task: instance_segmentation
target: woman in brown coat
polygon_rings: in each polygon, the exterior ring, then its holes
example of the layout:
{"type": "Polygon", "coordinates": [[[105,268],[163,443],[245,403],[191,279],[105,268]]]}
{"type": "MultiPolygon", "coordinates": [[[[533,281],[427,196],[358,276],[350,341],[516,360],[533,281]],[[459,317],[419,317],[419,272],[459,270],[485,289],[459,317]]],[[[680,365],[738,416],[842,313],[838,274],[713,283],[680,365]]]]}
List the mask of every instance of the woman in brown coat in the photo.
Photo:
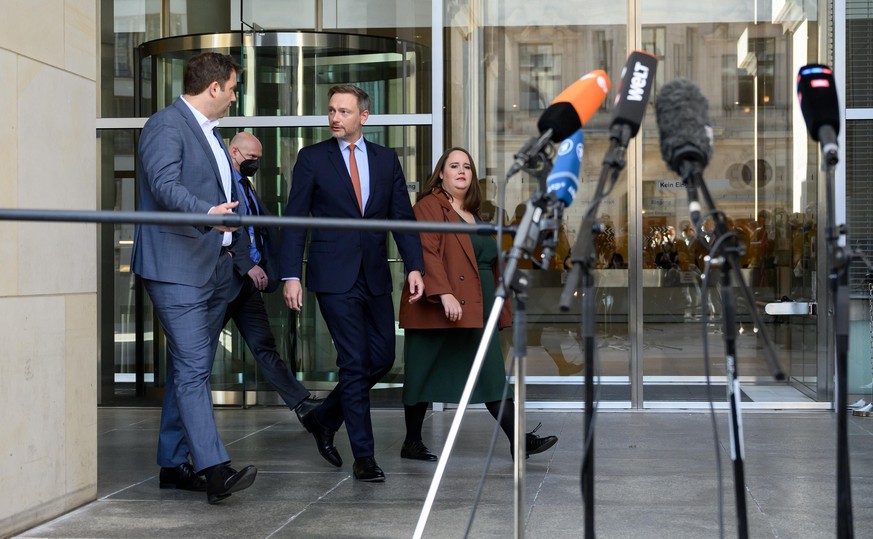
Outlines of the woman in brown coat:
{"type": "MultiPolygon", "coordinates": [[[[403,398],[405,407],[406,435],[401,451],[402,458],[436,461],[437,457],[422,442],[421,431],[429,402],[458,402],[482,336],[484,325],[494,301],[495,284],[498,280],[497,245],[493,238],[470,234],[420,233],[424,262],[425,300],[410,304],[403,295],[400,304],[400,324],[405,330],[405,376],[403,398]]],[[[468,152],[461,148],[451,148],[444,153],[424,187],[422,196],[413,209],[417,220],[456,223],[482,223],[479,214],[481,193],[474,165],[468,152]]],[[[514,407],[511,399],[503,400],[503,389],[506,378],[503,353],[497,335],[492,335],[480,375],[471,397],[471,403],[484,403],[495,419],[503,407],[500,425],[512,444],[514,437],[514,407]]],[[[541,437],[531,432],[526,435],[527,455],[544,452],[558,441],[556,436],[541,437]]],[[[503,306],[498,325],[501,329],[512,324],[508,301],[503,306]]]]}

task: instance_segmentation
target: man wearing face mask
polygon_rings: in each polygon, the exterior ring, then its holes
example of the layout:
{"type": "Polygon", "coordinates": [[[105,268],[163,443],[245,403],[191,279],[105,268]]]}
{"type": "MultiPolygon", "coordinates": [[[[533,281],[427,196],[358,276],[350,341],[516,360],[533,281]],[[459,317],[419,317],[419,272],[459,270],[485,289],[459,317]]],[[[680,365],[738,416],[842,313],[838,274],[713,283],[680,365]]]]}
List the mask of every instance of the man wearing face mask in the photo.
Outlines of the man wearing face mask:
{"type": "MultiPolygon", "coordinates": [[[[278,353],[261,293],[274,291],[280,282],[272,271],[265,270],[274,262],[269,260],[270,242],[278,243],[278,238],[271,238],[269,229],[249,226],[245,230],[250,243],[249,256],[238,256],[232,259],[238,275],[244,276],[240,292],[228,306],[224,320],[225,326],[232,318],[252,353],[265,379],[272,384],[288,407],[303,415],[319,404],[319,400],[310,397],[308,390],[298,381],[278,353]]],[[[262,143],[249,132],[240,132],[232,139],[229,149],[234,170],[233,174],[240,197],[240,214],[245,215],[270,215],[265,206],[256,193],[249,178],[256,173],[262,153],[262,143]]]]}

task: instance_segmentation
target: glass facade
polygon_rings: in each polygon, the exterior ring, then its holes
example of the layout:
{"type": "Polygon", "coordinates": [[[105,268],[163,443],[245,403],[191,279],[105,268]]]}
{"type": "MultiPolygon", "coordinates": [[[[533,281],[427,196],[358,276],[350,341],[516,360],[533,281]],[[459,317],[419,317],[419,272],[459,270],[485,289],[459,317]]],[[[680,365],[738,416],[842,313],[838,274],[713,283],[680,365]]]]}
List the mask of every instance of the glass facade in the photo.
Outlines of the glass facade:
{"type": "MultiPolygon", "coordinates": [[[[620,407],[705,405],[702,384],[707,371],[724,384],[725,358],[719,289],[704,280],[705,254],[694,240],[684,186],[662,160],[653,104],[662,85],[681,77],[696,82],[709,102],[714,154],[705,172],[707,186],[743,246],[742,271],[755,299],[738,304],[737,369],[749,401],[813,408],[830,400],[832,369],[826,359],[826,318],[811,316],[767,316],[765,305],[787,299],[812,303],[824,301],[818,202],[822,189],[817,145],[810,141],[795,98],[795,76],[800,65],[822,61],[816,4],[790,1],[678,2],[639,0],[608,6],[588,1],[540,3],[535,10],[522,1],[369,1],[365,13],[352,1],[211,2],[207,11],[198,1],[103,1],[101,96],[101,188],[104,209],[132,209],[135,205],[135,145],[137,125],[179,96],[184,59],[204,48],[234,54],[245,67],[238,101],[221,128],[227,140],[239,129],[251,130],[264,144],[264,160],[254,182],[273,213],[282,213],[297,149],[326,137],[326,89],[338,82],[360,83],[375,99],[365,136],[398,151],[413,195],[444,147],[465,146],[476,160],[484,195],[483,218],[509,225],[517,223],[538,183],[525,173],[505,178],[515,154],[537,130],[537,120],[558,93],[588,71],[604,69],[614,85],[599,111],[586,124],[579,193],[564,213],[556,257],[541,270],[522,263],[532,289],[527,308],[528,399],[542,406],[578,406],[585,365],[578,304],[568,313],[557,308],[569,258],[608,148],[612,106],[621,70],[630,51],[645,50],[659,59],[652,98],[641,131],[630,143],[625,171],[598,211],[600,232],[594,235],[598,372],[605,404],[620,407]],[[769,334],[788,381],[775,383],[762,351],[762,332],[769,334]],[[442,98],[443,111],[434,109],[434,96],[442,98]],[[754,323],[753,311],[764,317],[761,328],[754,323]]],[[[118,226],[101,238],[102,248],[114,251],[114,266],[102,268],[103,290],[103,404],[159,395],[162,346],[144,295],[127,269],[133,227],[118,226]]],[[[282,354],[312,390],[331,387],[335,353],[312,296],[299,317],[290,316],[278,293],[267,297],[269,316],[282,354]]],[[[227,327],[213,377],[213,386],[241,393],[266,391],[236,330],[227,327]]],[[[402,383],[402,330],[398,330],[396,367],[385,381],[389,387],[402,383]]],[[[503,331],[504,351],[511,357],[511,331],[503,331]]],[[[707,281],[721,282],[717,267],[707,281]]],[[[395,284],[403,277],[396,262],[395,284]]]]}
{"type": "MultiPolygon", "coordinates": [[[[719,209],[727,214],[729,227],[737,234],[743,253],[739,261],[756,303],[749,305],[733,281],[737,303],[737,374],[764,383],[772,374],[764,355],[760,332],[767,331],[777,344],[779,360],[790,379],[814,394],[817,375],[806,366],[818,353],[814,318],[767,319],[764,327],[756,327],[751,312],[786,297],[796,301],[815,301],[816,251],[815,244],[818,169],[817,148],[807,143],[804,121],[795,114],[795,75],[800,67],[817,59],[816,44],[808,39],[816,16],[809,14],[792,29],[786,29],[787,22],[755,1],[714,6],[697,21],[675,21],[670,13],[693,13],[694,2],[672,5],[669,13],[645,2],[642,11],[643,36],[652,35],[665,81],[683,77],[696,82],[708,100],[713,133],[713,156],[705,172],[706,184],[719,209]]],[[[643,277],[643,369],[645,377],[701,377],[709,367],[714,374],[724,372],[725,353],[720,319],[724,313],[716,283],[722,283],[718,270],[711,276],[708,295],[701,274],[705,255],[694,242],[683,187],[665,173],[652,132],[644,146],[642,168],[642,272],[659,274],[657,280],[643,277]],[[682,323],[705,316],[716,318],[705,328],[682,323]],[[710,334],[708,351],[701,330],[710,334]]]]}

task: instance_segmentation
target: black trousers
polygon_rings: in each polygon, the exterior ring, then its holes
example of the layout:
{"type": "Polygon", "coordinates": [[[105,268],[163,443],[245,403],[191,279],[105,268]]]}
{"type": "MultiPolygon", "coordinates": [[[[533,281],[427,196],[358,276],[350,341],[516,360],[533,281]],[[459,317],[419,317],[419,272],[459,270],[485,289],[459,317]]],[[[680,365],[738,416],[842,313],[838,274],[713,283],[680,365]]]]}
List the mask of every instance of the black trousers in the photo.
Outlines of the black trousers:
{"type": "Polygon", "coordinates": [[[278,353],[275,340],[271,330],[262,295],[249,277],[245,275],[241,289],[236,297],[228,306],[224,320],[225,326],[232,318],[252,353],[263,377],[275,388],[288,407],[292,409],[309,396],[309,391],[297,379],[278,353]]]}

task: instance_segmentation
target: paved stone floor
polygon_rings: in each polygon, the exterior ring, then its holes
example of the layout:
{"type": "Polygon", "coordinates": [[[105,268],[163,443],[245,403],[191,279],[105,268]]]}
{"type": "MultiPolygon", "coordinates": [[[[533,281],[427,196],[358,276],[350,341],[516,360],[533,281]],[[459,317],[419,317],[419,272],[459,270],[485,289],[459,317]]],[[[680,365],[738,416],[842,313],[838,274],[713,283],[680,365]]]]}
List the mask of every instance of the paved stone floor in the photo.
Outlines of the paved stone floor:
{"type": "MultiPolygon", "coordinates": [[[[278,408],[216,409],[220,431],[236,466],[255,464],[260,472],[253,486],[212,507],[203,494],[159,489],[154,455],[160,410],[141,408],[105,408],[99,410],[98,499],[92,503],[20,535],[24,537],[155,538],[180,537],[313,538],[412,538],[436,465],[399,458],[399,450],[405,430],[401,410],[374,410],[377,458],[388,478],[384,484],[362,484],[351,478],[351,454],[344,431],[337,434],[337,445],[347,463],[339,470],[321,460],[310,437],[289,411],[278,408]]],[[[598,538],[719,538],[719,491],[711,416],[706,412],[600,411],[596,416],[594,522],[598,538]]],[[[826,538],[835,536],[835,414],[828,412],[745,412],[743,416],[745,448],[745,491],[749,536],[755,538],[826,538]]],[[[559,434],[560,442],[548,452],[531,457],[526,464],[524,537],[555,539],[584,537],[584,508],[579,488],[584,412],[530,410],[527,415],[528,426],[543,422],[539,434],[559,434]]],[[[464,538],[495,422],[483,409],[467,413],[423,537],[464,538]]],[[[507,440],[500,434],[469,538],[505,538],[514,536],[513,467],[507,440]]],[[[849,417],[855,538],[873,537],[873,418],[849,417]]],[[[727,413],[722,410],[715,415],[722,477],[724,537],[737,537],[737,516],[727,413]]],[[[455,412],[430,412],[425,424],[424,440],[440,454],[455,412]]]]}

